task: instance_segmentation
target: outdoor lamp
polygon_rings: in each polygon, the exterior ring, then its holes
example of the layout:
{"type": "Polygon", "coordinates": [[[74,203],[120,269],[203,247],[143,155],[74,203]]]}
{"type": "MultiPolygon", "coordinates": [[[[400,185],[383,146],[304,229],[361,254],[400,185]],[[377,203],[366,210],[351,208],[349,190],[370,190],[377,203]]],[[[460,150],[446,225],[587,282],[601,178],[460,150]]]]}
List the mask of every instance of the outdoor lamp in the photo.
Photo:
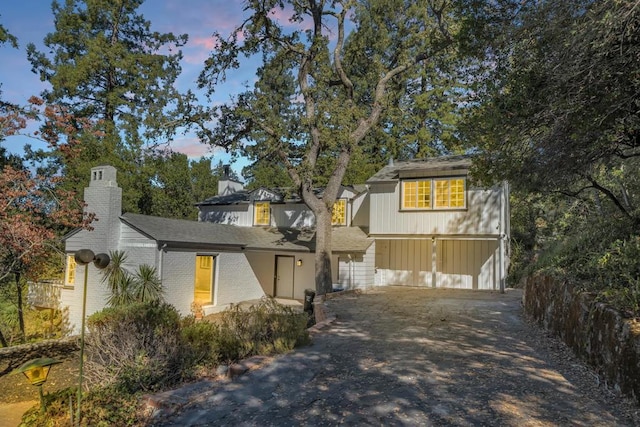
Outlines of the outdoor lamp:
{"type": "Polygon", "coordinates": [[[102,253],[96,255],[94,252],[88,249],[81,249],[75,252],[74,257],[77,264],[85,266],[82,311],[80,346],[79,378],[78,382],[77,401],[76,424],[80,424],[82,392],[83,373],[85,338],[86,300],[87,296],[88,264],[93,262],[96,268],[103,269],[109,265],[110,261],[109,255],[102,253]]]}
{"type": "Polygon", "coordinates": [[[44,412],[45,406],[43,391],[42,386],[46,382],[51,366],[62,362],[52,358],[40,357],[26,362],[14,371],[13,373],[23,373],[32,385],[37,386],[39,390],[41,408],[41,412],[44,412]]]}

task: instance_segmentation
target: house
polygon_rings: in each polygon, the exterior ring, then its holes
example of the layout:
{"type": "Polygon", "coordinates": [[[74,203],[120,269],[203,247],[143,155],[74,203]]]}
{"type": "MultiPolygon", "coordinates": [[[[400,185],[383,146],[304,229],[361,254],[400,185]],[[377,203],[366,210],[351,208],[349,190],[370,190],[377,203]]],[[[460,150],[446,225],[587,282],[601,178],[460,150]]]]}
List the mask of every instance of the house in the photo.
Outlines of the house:
{"type": "Polygon", "coordinates": [[[415,160],[395,163],[391,162],[367,181],[370,209],[369,236],[375,240],[376,285],[402,285],[453,288],[503,290],[509,262],[508,249],[510,232],[509,199],[509,188],[506,182],[491,188],[472,187],[468,177],[471,160],[466,156],[451,156],[433,159],[415,160]]]}
{"type": "MultiPolygon", "coordinates": [[[[80,325],[84,279],[87,284],[86,313],[90,314],[103,308],[108,298],[106,286],[101,283],[102,274],[90,264],[85,268],[76,265],[73,254],[79,249],[90,249],[95,253],[108,253],[115,250],[126,251],[127,266],[131,271],[143,263],[155,267],[164,287],[166,300],[184,314],[189,314],[192,301],[201,302],[206,314],[224,309],[231,304],[268,295],[282,298],[303,299],[305,289],[314,288],[314,216],[296,193],[280,188],[261,188],[249,191],[226,174],[219,182],[218,194],[198,203],[199,221],[176,220],[121,212],[122,189],[117,186],[115,169],[109,165],[92,168],[89,186],[85,190],[86,210],[97,215],[92,230],[76,230],[65,237],[67,266],[60,298],[62,307],[69,307],[70,323],[80,325]]],[[[341,188],[333,210],[332,276],[336,287],[348,289],[387,285],[397,285],[486,289],[503,289],[508,260],[509,216],[507,184],[488,189],[472,188],[467,180],[471,160],[466,157],[447,157],[438,159],[390,163],[368,180],[365,186],[341,188]]]]}

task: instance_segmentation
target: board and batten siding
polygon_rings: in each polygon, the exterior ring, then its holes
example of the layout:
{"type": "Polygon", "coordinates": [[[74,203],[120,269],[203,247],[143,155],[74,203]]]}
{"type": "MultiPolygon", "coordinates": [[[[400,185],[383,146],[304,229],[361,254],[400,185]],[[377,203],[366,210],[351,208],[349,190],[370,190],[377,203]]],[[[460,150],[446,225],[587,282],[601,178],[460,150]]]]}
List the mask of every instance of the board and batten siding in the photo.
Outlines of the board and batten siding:
{"type": "Polygon", "coordinates": [[[499,263],[500,257],[498,240],[486,239],[480,240],[458,239],[400,239],[396,240],[380,239],[376,241],[376,285],[396,285],[449,288],[496,290],[500,288],[500,276],[499,263]],[[435,257],[432,248],[435,243],[436,248],[435,257]]]}
{"type": "Polygon", "coordinates": [[[499,245],[497,240],[443,240],[437,242],[437,266],[436,273],[438,287],[449,288],[495,290],[500,289],[498,265],[499,261],[499,245]]]}
{"type": "Polygon", "coordinates": [[[370,235],[400,235],[404,234],[437,235],[497,235],[500,228],[501,212],[501,191],[499,187],[487,190],[481,189],[473,189],[467,190],[467,208],[463,210],[400,210],[400,187],[399,183],[373,185],[370,190],[370,235]]]}

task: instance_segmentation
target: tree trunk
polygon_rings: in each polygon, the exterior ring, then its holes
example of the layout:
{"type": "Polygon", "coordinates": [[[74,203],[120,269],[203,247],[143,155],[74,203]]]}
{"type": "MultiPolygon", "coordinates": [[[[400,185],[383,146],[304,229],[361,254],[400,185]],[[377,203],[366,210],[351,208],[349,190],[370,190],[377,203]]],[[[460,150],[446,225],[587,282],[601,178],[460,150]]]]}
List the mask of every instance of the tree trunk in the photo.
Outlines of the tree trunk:
{"type": "Polygon", "coordinates": [[[8,347],[7,341],[6,340],[1,330],[0,331],[0,344],[4,347],[8,347]]]}
{"type": "Polygon", "coordinates": [[[15,273],[15,278],[17,299],[18,317],[22,343],[26,342],[25,325],[24,323],[23,304],[21,281],[21,273],[15,273]]]}
{"type": "Polygon", "coordinates": [[[333,289],[332,283],[331,264],[331,244],[332,237],[331,216],[328,210],[320,213],[316,213],[316,236],[315,259],[315,274],[316,294],[323,295],[327,293],[331,293],[333,289]]]}

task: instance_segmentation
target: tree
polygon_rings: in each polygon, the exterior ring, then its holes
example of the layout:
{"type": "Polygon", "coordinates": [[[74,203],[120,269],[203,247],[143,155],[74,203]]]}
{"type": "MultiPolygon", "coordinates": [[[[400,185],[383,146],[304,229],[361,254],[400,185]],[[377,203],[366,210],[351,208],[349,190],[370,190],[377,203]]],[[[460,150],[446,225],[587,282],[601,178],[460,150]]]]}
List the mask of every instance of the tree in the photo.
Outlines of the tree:
{"type": "Polygon", "coordinates": [[[616,210],[618,219],[632,223],[637,232],[640,222],[640,213],[637,202],[640,190],[636,171],[640,160],[640,120],[638,96],[640,89],[640,31],[640,8],[635,0],[594,2],[587,0],[576,0],[568,2],[539,1],[524,12],[509,31],[512,37],[498,66],[484,106],[479,111],[472,124],[485,156],[480,169],[487,178],[508,179],[523,191],[558,192],[574,198],[590,198],[595,205],[608,201],[616,210]]]}
{"type": "Polygon", "coordinates": [[[219,33],[213,34],[219,46],[207,60],[198,84],[211,94],[231,70],[238,67],[242,56],[261,55],[262,61],[254,88],[237,96],[232,103],[218,108],[213,114],[219,126],[212,130],[206,127],[212,113],[204,110],[191,110],[191,121],[197,125],[201,140],[233,150],[249,146],[258,158],[283,165],[297,191],[316,217],[316,249],[315,253],[316,287],[318,294],[331,293],[331,211],[351,159],[362,148],[374,131],[389,131],[384,113],[394,98],[403,98],[394,90],[409,92],[407,88],[416,76],[418,67],[428,71],[424,76],[435,86],[438,77],[437,64],[450,53],[453,42],[452,27],[455,11],[449,1],[431,1],[404,2],[399,0],[278,2],[271,0],[249,0],[246,9],[251,15],[226,39],[219,33]],[[313,190],[320,182],[325,188],[322,199],[317,197],[313,190]],[[278,18],[288,14],[289,20],[278,18]]]}
{"type": "Polygon", "coordinates": [[[213,171],[211,163],[211,159],[204,157],[198,160],[191,160],[190,165],[191,191],[193,196],[193,202],[197,203],[202,201],[217,194],[218,188],[218,179],[223,176],[222,164],[219,164],[213,171]]]}
{"type": "Polygon", "coordinates": [[[149,214],[170,218],[187,219],[196,219],[197,215],[197,211],[194,204],[191,182],[189,162],[187,156],[180,153],[171,152],[156,157],[150,164],[152,166],[153,174],[151,181],[151,192],[152,206],[149,214]]]}
{"type": "Polygon", "coordinates": [[[101,163],[109,163],[119,169],[125,190],[123,204],[125,211],[144,212],[143,196],[149,192],[148,184],[151,174],[145,167],[145,159],[152,154],[153,145],[169,139],[175,131],[170,110],[180,99],[174,84],[180,72],[181,50],[175,50],[186,43],[187,35],[161,34],[150,30],[150,22],[136,12],[144,0],[66,0],[63,5],[54,0],[52,7],[56,28],[54,32],[47,35],[43,42],[52,55],[37,51],[32,43],[26,49],[34,71],[52,87],[41,94],[47,103],[53,105],[78,119],[85,119],[84,128],[78,126],[77,131],[87,131],[81,138],[76,157],[70,158],[62,151],[66,142],[62,141],[49,153],[39,153],[38,159],[51,160],[53,169],[66,175],[68,185],[79,191],[90,168],[101,163]],[[164,50],[176,53],[162,54],[164,50]]]}
{"type": "Polygon", "coordinates": [[[61,189],[57,184],[58,179],[49,179],[39,176],[32,176],[28,170],[18,170],[6,165],[0,172],[0,282],[12,277],[16,286],[18,312],[20,327],[24,340],[24,331],[22,291],[22,281],[25,275],[37,277],[39,269],[46,265],[45,259],[55,254],[60,233],[64,230],[79,227],[87,227],[92,218],[88,216],[83,218],[82,207],[76,200],[73,193],[61,189]]]}

